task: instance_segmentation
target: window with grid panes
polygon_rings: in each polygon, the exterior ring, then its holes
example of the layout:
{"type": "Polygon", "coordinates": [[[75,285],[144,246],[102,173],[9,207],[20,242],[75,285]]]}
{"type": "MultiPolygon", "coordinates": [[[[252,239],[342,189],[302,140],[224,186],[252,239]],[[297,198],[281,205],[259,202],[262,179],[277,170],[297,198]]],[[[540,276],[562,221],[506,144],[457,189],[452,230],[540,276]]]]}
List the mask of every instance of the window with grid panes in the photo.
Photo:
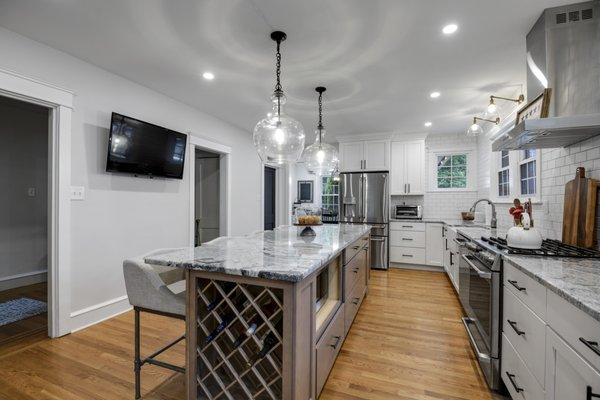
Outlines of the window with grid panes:
{"type": "Polygon", "coordinates": [[[334,180],[332,177],[322,177],[322,196],[321,196],[323,212],[327,212],[331,214],[337,214],[339,206],[339,181],[334,180]]]}
{"type": "Polygon", "coordinates": [[[440,189],[463,188],[467,188],[467,154],[455,154],[451,155],[437,155],[437,188],[440,189]]]}

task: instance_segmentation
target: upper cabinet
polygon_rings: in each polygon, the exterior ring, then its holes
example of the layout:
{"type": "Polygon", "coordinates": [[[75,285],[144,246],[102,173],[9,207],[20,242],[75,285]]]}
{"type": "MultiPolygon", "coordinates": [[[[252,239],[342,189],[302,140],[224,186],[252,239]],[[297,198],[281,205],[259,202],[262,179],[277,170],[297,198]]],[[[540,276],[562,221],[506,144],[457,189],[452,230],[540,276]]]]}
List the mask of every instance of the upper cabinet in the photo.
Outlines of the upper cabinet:
{"type": "Polygon", "coordinates": [[[389,170],[389,149],[388,151],[389,142],[385,140],[370,140],[368,141],[346,142],[341,142],[339,148],[340,168],[340,172],[369,171],[374,171],[389,170]]]}
{"type": "Polygon", "coordinates": [[[425,166],[424,162],[425,158],[425,140],[417,140],[408,142],[391,142],[391,168],[390,172],[391,186],[390,191],[392,195],[423,195],[425,191],[424,184],[424,176],[425,166]]]}

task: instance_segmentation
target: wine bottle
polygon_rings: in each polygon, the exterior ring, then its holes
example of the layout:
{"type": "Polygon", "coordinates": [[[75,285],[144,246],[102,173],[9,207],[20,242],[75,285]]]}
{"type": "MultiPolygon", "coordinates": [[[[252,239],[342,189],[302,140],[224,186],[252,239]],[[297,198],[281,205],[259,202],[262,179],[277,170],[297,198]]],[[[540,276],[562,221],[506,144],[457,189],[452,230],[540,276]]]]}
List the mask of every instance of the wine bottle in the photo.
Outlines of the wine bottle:
{"type": "MultiPolygon", "coordinates": [[[[205,339],[205,344],[209,344],[213,340],[235,319],[235,312],[231,311],[221,317],[221,322],[217,326],[205,339]]],[[[250,303],[243,294],[239,294],[233,301],[235,307],[237,308],[241,307],[244,308],[250,303]]]]}
{"type": "MultiPolygon", "coordinates": [[[[261,349],[250,358],[247,363],[247,367],[252,367],[255,363],[266,356],[272,348],[273,349],[279,342],[274,332],[270,331],[263,339],[262,345],[261,349]]],[[[274,325],[276,330],[280,332],[282,325],[282,318],[279,314],[274,325]]]]}
{"type": "MultiPolygon", "coordinates": [[[[207,306],[207,311],[209,312],[213,310],[219,303],[221,299],[221,297],[217,292],[214,299],[207,306]]],[[[231,282],[222,282],[221,286],[225,294],[227,294],[235,287],[235,283],[231,282]]]]}

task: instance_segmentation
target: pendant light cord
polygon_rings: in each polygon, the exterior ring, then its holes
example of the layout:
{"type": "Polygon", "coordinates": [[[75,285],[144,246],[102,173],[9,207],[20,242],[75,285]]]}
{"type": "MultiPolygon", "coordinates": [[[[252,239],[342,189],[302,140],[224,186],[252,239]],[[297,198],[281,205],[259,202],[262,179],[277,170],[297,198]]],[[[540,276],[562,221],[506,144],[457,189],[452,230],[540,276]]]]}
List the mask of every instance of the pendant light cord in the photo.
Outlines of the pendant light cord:
{"type": "Polygon", "coordinates": [[[318,125],[319,135],[319,142],[321,145],[322,141],[322,132],[323,128],[322,119],[322,92],[319,92],[318,104],[319,110],[319,121],[318,125]]]}
{"type": "Polygon", "coordinates": [[[281,41],[277,39],[276,58],[276,78],[275,95],[277,98],[277,111],[278,117],[280,117],[281,103],[281,96],[283,95],[283,91],[280,78],[281,72],[281,56],[280,47],[281,41]]]}

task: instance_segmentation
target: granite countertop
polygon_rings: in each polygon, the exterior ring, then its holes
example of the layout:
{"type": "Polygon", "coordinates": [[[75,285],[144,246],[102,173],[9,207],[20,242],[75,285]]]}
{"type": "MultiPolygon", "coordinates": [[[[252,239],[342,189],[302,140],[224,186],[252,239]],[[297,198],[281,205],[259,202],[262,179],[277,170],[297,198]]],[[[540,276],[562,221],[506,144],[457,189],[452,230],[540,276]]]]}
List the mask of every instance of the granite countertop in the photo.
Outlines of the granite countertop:
{"type": "Polygon", "coordinates": [[[390,218],[390,221],[405,222],[413,222],[432,223],[436,223],[445,224],[449,226],[456,227],[460,226],[467,227],[485,227],[484,222],[465,221],[461,219],[454,219],[450,218],[446,219],[442,218],[424,218],[420,219],[400,218],[390,218]]]}
{"type": "Polygon", "coordinates": [[[199,247],[189,248],[147,257],[145,263],[198,270],[292,282],[299,282],[326,264],[348,246],[370,231],[370,225],[344,224],[342,225],[324,225],[312,228],[318,233],[313,237],[298,237],[299,228],[294,226],[282,226],[270,231],[261,231],[247,236],[233,237],[221,237],[199,247]]]}
{"type": "MultiPolygon", "coordinates": [[[[563,258],[557,257],[524,256],[503,254],[504,261],[509,263],[543,285],[600,322],[600,259],[563,258]]],[[[481,241],[481,237],[499,236],[504,238],[506,234],[506,229],[472,228],[461,228],[457,231],[487,247],[488,245],[481,241]]]]}

